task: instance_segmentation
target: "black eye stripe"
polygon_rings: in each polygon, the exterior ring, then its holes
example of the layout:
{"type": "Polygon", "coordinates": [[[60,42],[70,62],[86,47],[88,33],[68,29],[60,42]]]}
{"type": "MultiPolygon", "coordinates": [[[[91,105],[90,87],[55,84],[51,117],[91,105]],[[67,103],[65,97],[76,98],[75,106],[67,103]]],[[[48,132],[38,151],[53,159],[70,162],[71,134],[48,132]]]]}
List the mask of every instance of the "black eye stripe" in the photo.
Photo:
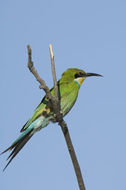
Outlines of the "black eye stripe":
{"type": "Polygon", "coordinates": [[[77,74],[75,74],[75,78],[78,78],[80,76],[77,74]]]}
{"type": "Polygon", "coordinates": [[[75,74],[75,78],[78,78],[83,76],[85,75],[81,72],[75,74]]]}

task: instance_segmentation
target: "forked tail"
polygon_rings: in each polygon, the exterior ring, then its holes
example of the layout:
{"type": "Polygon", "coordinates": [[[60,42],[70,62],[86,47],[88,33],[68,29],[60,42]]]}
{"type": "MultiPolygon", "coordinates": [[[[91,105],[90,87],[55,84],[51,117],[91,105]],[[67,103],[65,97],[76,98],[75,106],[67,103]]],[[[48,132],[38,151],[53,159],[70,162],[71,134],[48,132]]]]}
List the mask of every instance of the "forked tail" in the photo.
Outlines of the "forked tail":
{"type": "Polygon", "coordinates": [[[1,153],[2,154],[10,150],[12,150],[12,151],[7,159],[7,160],[10,159],[7,164],[4,168],[3,171],[4,171],[13,159],[23,147],[32,136],[33,136],[34,132],[33,133],[34,128],[27,128],[14,142],[11,146],[1,153]]]}

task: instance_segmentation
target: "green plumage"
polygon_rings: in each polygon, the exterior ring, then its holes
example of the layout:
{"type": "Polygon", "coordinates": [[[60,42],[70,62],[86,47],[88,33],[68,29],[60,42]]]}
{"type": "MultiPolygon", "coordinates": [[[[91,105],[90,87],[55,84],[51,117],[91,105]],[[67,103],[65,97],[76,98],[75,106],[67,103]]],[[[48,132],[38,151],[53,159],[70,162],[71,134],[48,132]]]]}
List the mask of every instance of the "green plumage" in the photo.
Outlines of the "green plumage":
{"type": "MultiPolygon", "coordinates": [[[[68,113],[73,106],[76,100],[78,94],[79,86],[74,82],[75,77],[74,75],[78,72],[84,72],[84,71],[77,69],[69,69],[63,73],[61,78],[58,82],[59,92],[60,104],[61,110],[64,116],[68,113]]],[[[33,121],[41,115],[42,115],[43,111],[43,109],[45,113],[45,109],[49,107],[49,102],[47,98],[45,97],[44,97],[41,102],[37,107],[35,110],[34,114],[32,116],[29,120],[23,127],[21,131],[21,132],[25,130],[33,121]]],[[[50,120],[53,119],[53,114],[51,111],[50,113],[45,116],[50,118],[50,120]]],[[[54,87],[50,90],[52,95],[54,95],[54,87]]]]}
{"type": "MultiPolygon", "coordinates": [[[[27,142],[33,135],[36,131],[38,131],[42,128],[46,127],[49,123],[51,121],[55,122],[55,119],[48,100],[45,96],[37,107],[35,110],[35,111],[32,116],[23,127],[21,130],[21,134],[12,144],[12,145],[3,152],[0,154],[2,154],[8,151],[8,150],[12,150],[11,154],[9,155],[8,159],[10,159],[4,169],[5,170],[6,168],[12,160],[27,142]]],[[[78,94],[79,89],[84,79],[89,76],[101,76],[101,75],[93,73],[86,73],[82,70],[78,69],[68,69],[63,73],[61,78],[58,82],[59,96],[60,100],[60,104],[61,110],[64,116],[70,111],[76,101],[78,94]]],[[[50,90],[53,97],[54,95],[54,88],[53,88],[50,90]]]]}

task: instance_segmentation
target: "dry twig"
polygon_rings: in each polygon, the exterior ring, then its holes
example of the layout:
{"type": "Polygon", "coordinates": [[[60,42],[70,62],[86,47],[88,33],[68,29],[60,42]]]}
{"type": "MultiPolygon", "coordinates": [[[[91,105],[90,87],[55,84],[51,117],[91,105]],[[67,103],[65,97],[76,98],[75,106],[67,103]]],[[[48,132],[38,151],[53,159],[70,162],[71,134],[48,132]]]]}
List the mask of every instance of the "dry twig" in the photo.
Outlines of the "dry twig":
{"type": "Polygon", "coordinates": [[[37,72],[34,67],[31,56],[31,50],[30,45],[27,46],[28,52],[28,67],[29,69],[35,77],[36,79],[40,84],[40,88],[41,88],[45,91],[46,95],[46,96],[50,102],[56,118],[56,120],[61,127],[63,133],[65,138],[68,149],[69,152],[71,157],[74,168],[76,175],[79,187],[80,190],[86,190],[83,180],[79,164],[77,160],[77,158],[72,143],[68,129],[67,125],[63,119],[63,117],[60,109],[60,105],[58,89],[57,81],[56,76],[54,61],[54,57],[51,43],[49,46],[50,50],[51,62],[52,72],[54,84],[54,96],[52,96],[44,80],[40,78],[39,74],[37,72]]]}

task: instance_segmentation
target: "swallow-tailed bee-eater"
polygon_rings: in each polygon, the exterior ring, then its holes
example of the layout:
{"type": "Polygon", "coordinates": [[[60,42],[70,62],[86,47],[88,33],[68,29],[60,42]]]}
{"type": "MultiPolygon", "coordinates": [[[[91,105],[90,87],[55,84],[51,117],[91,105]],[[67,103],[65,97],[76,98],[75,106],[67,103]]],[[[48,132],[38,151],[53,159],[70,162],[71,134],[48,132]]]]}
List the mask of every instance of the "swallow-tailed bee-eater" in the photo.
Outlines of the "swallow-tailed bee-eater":
{"type": "MultiPolygon", "coordinates": [[[[8,160],[9,159],[8,163],[7,164],[3,170],[5,170],[10,163],[27,142],[35,133],[48,125],[50,121],[55,122],[56,122],[55,119],[53,111],[51,109],[50,104],[45,95],[44,97],[40,103],[35,110],[32,116],[26,123],[20,131],[21,133],[17,139],[13,142],[11,146],[1,153],[2,154],[10,150],[12,151],[7,159],[8,160]]],[[[60,80],[58,82],[59,97],[60,101],[60,105],[61,111],[64,117],[68,112],[69,112],[75,103],[77,99],[78,93],[81,85],[86,78],[92,76],[102,76],[102,75],[94,73],[87,73],[82,70],[75,68],[70,68],[63,73],[60,80]]],[[[50,93],[51,91],[52,97],[54,94],[54,88],[51,88],[50,93]]]]}

